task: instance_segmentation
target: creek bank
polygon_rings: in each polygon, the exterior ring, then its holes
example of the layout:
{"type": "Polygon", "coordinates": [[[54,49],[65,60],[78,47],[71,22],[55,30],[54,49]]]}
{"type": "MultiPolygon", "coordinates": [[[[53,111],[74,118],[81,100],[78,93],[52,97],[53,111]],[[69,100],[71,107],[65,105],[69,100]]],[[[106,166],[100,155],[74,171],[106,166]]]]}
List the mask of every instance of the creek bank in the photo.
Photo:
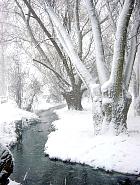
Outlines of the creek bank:
{"type": "Polygon", "coordinates": [[[140,185],[139,180],[138,182],[137,176],[133,175],[126,175],[118,173],[112,172],[106,172],[100,169],[95,170],[91,167],[87,165],[73,164],[67,162],[65,163],[60,161],[54,160],[50,160],[49,157],[45,157],[43,151],[45,143],[48,138],[48,135],[51,131],[51,125],[54,120],[58,119],[58,116],[50,109],[46,111],[41,111],[39,114],[41,122],[40,124],[34,124],[28,129],[23,132],[22,144],[21,142],[13,148],[12,151],[15,161],[15,166],[14,171],[11,177],[13,181],[14,180],[22,184],[31,185],[60,185],[64,184],[71,185],[102,185],[100,184],[109,185],[123,185],[121,184],[127,185],[131,184],[132,185],[140,185]],[[27,174],[26,178],[24,181],[25,174],[27,174]]]}
{"type": "Polygon", "coordinates": [[[139,143],[140,137],[140,127],[139,120],[140,122],[140,117],[128,117],[128,131],[129,135],[112,136],[114,135],[108,134],[110,133],[94,137],[94,129],[93,122],[91,114],[91,110],[85,111],[67,111],[66,109],[62,109],[56,111],[60,119],[52,123],[55,128],[55,132],[49,134],[47,142],[45,146],[45,154],[49,155],[50,158],[55,158],[59,159],[63,161],[68,161],[73,162],[90,165],[96,169],[103,169],[107,171],[114,171],[126,174],[134,174],[140,176],[140,147],[139,143]]]}

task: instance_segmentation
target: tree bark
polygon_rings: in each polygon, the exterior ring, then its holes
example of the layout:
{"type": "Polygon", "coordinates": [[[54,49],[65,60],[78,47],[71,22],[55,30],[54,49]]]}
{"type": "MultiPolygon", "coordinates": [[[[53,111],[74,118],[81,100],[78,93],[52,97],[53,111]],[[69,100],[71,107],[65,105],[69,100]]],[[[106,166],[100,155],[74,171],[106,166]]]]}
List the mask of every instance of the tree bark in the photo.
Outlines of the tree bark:
{"type": "Polygon", "coordinates": [[[86,89],[80,90],[82,89],[77,86],[79,85],[75,85],[75,88],[72,90],[68,92],[66,92],[62,94],[64,98],[65,99],[69,110],[81,110],[79,111],[83,110],[82,103],[81,105],[82,97],[82,96],[84,92],[86,89]]]}
{"type": "Polygon", "coordinates": [[[105,115],[104,122],[106,125],[106,129],[108,125],[108,121],[110,122],[109,125],[109,130],[117,135],[123,132],[126,132],[127,128],[127,122],[126,124],[127,116],[127,115],[131,101],[131,97],[128,93],[128,92],[125,88],[123,82],[123,71],[125,60],[125,50],[127,35],[127,30],[132,12],[134,4],[134,0],[125,0],[122,12],[121,13],[119,18],[117,27],[116,38],[114,46],[114,50],[113,61],[112,67],[111,74],[109,81],[104,84],[102,88],[103,101],[104,113],[105,115]],[[109,120],[105,120],[108,116],[109,120]]]}
{"type": "Polygon", "coordinates": [[[92,95],[92,112],[94,127],[94,135],[97,135],[101,133],[103,118],[104,114],[103,116],[102,103],[102,99],[101,88],[100,84],[97,84],[93,86],[92,89],[91,93],[92,95]]]}

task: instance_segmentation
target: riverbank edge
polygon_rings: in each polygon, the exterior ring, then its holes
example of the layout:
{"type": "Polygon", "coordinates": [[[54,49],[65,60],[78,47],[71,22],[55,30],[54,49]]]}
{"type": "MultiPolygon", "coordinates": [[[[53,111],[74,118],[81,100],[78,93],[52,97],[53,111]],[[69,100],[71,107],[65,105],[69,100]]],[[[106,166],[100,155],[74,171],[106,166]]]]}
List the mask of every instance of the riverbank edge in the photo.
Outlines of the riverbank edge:
{"type": "MultiPolygon", "coordinates": [[[[23,131],[24,131],[34,124],[39,124],[41,122],[39,118],[33,118],[25,120],[25,118],[24,118],[22,119],[21,119],[13,121],[14,125],[15,124],[22,121],[23,125],[22,129],[18,131],[22,132],[21,133],[21,135],[23,131]]],[[[18,133],[15,132],[16,136],[16,137],[15,141],[11,141],[8,146],[7,144],[6,147],[9,149],[11,149],[16,146],[19,141],[18,139],[20,138],[20,134],[19,136],[18,133]]]]}
{"type": "MultiPolygon", "coordinates": [[[[108,169],[100,167],[100,164],[99,166],[97,165],[95,166],[91,164],[90,166],[90,164],[85,162],[81,162],[77,160],[73,160],[75,159],[69,157],[68,159],[64,157],[65,158],[61,157],[61,155],[59,153],[61,149],[58,151],[58,155],[56,150],[56,154],[50,150],[49,151],[50,147],[50,144],[52,144],[50,141],[49,145],[47,140],[44,150],[44,154],[50,158],[52,160],[61,161],[67,163],[73,164],[77,164],[86,165],[91,167],[95,170],[102,170],[108,173],[108,172],[111,173],[115,173],[127,175],[129,176],[130,175],[137,176],[135,177],[140,178],[140,172],[138,171],[133,172],[133,173],[116,170],[112,169],[108,169]]],[[[55,140],[56,140],[55,135],[55,133],[59,131],[60,129],[58,125],[59,123],[60,125],[62,121],[64,121],[62,117],[62,113],[58,112],[60,111],[55,111],[57,114],[59,118],[59,120],[57,121],[55,121],[51,124],[54,126],[55,130],[56,131],[51,132],[48,138],[49,142],[51,137],[52,138],[55,140]]],[[[64,113],[66,111],[65,109],[64,113]]],[[[55,144],[58,145],[58,144],[59,143],[55,144]]],[[[61,142],[60,145],[62,144],[61,142]]]]}

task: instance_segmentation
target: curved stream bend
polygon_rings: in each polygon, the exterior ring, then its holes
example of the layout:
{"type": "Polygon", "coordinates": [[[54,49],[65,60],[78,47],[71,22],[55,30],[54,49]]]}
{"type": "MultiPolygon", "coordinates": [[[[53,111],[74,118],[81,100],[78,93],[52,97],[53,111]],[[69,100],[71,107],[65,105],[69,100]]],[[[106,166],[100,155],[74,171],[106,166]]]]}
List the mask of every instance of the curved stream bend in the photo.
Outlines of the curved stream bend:
{"type": "Polygon", "coordinates": [[[54,108],[45,111],[41,111],[37,114],[41,117],[41,123],[35,124],[28,129],[23,132],[23,138],[22,143],[20,143],[15,147],[13,148],[12,152],[15,160],[15,164],[14,171],[11,177],[11,179],[22,183],[22,185],[117,185],[121,184],[130,185],[140,185],[140,181],[136,181],[137,177],[129,175],[128,176],[116,173],[109,173],[99,170],[95,170],[91,167],[77,164],[71,164],[65,163],[58,161],[53,161],[48,158],[50,157],[45,157],[43,152],[44,148],[50,128],[51,128],[51,124],[54,120],[58,119],[57,115],[53,112],[54,108]]]}

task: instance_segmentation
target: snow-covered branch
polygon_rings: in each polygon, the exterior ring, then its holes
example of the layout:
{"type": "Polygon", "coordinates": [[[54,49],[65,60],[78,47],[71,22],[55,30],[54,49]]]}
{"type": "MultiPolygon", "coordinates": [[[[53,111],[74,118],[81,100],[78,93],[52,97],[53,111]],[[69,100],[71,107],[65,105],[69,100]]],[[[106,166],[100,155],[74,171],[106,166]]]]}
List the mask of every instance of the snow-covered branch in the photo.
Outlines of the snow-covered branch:
{"type": "Polygon", "coordinates": [[[110,80],[111,80],[114,85],[117,95],[119,95],[120,91],[122,91],[121,87],[122,85],[122,80],[123,72],[125,57],[125,51],[127,35],[127,30],[129,23],[129,22],[132,12],[134,4],[134,0],[125,0],[122,11],[118,20],[116,36],[116,39],[114,45],[114,51],[112,67],[110,80]]]}
{"type": "Polygon", "coordinates": [[[132,73],[134,63],[137,51],[138,46],[137,41],[138,32],[140,28],[140,1],[138,1],[136,9],[135,18],[134,24],[133,27],[132,32],[131,36],[132,35],[131,39],[130,48],[129,54],[127,58],[125,70],[124,75],[124,82],[127,89],[128,89],[132,73]]]}
{"type": "Polygon", "coordinates": [[[79,75],[83,81],[86,85],[86,86],[90,88],[90,84],[94,82],[93,78],[92,77],[88,71],[83,64],[78,55],[74,49],[74,47],[70,38],[70,37],[64,27],[61,23],[59,19],[56,15],[53,10],[50,6],[49,3],[46,2],[46,10],[48,13],[53,23],[58,37],[61,43],[61,44],[67,53],[71,60],[71,61],[75,67],[79,75]],[[63,39],[63,43],[62,41],[63,39]]]}
{"type": "Polygon", "coordinates": [[[100,24],[98,18],[96,14],[95,8],[92,1],[90,0],[85,0],[85,2],[87,9],[91,24],[92,28],[93,35],[94,39],[95,48],[96,62],[97,70],[100,82],[102,84],[106,81],[108,80],[109,76],[108,70],[107,69],[105,65],[105,61],[104,50],[102,40],[102,38],[100,24]]]}

